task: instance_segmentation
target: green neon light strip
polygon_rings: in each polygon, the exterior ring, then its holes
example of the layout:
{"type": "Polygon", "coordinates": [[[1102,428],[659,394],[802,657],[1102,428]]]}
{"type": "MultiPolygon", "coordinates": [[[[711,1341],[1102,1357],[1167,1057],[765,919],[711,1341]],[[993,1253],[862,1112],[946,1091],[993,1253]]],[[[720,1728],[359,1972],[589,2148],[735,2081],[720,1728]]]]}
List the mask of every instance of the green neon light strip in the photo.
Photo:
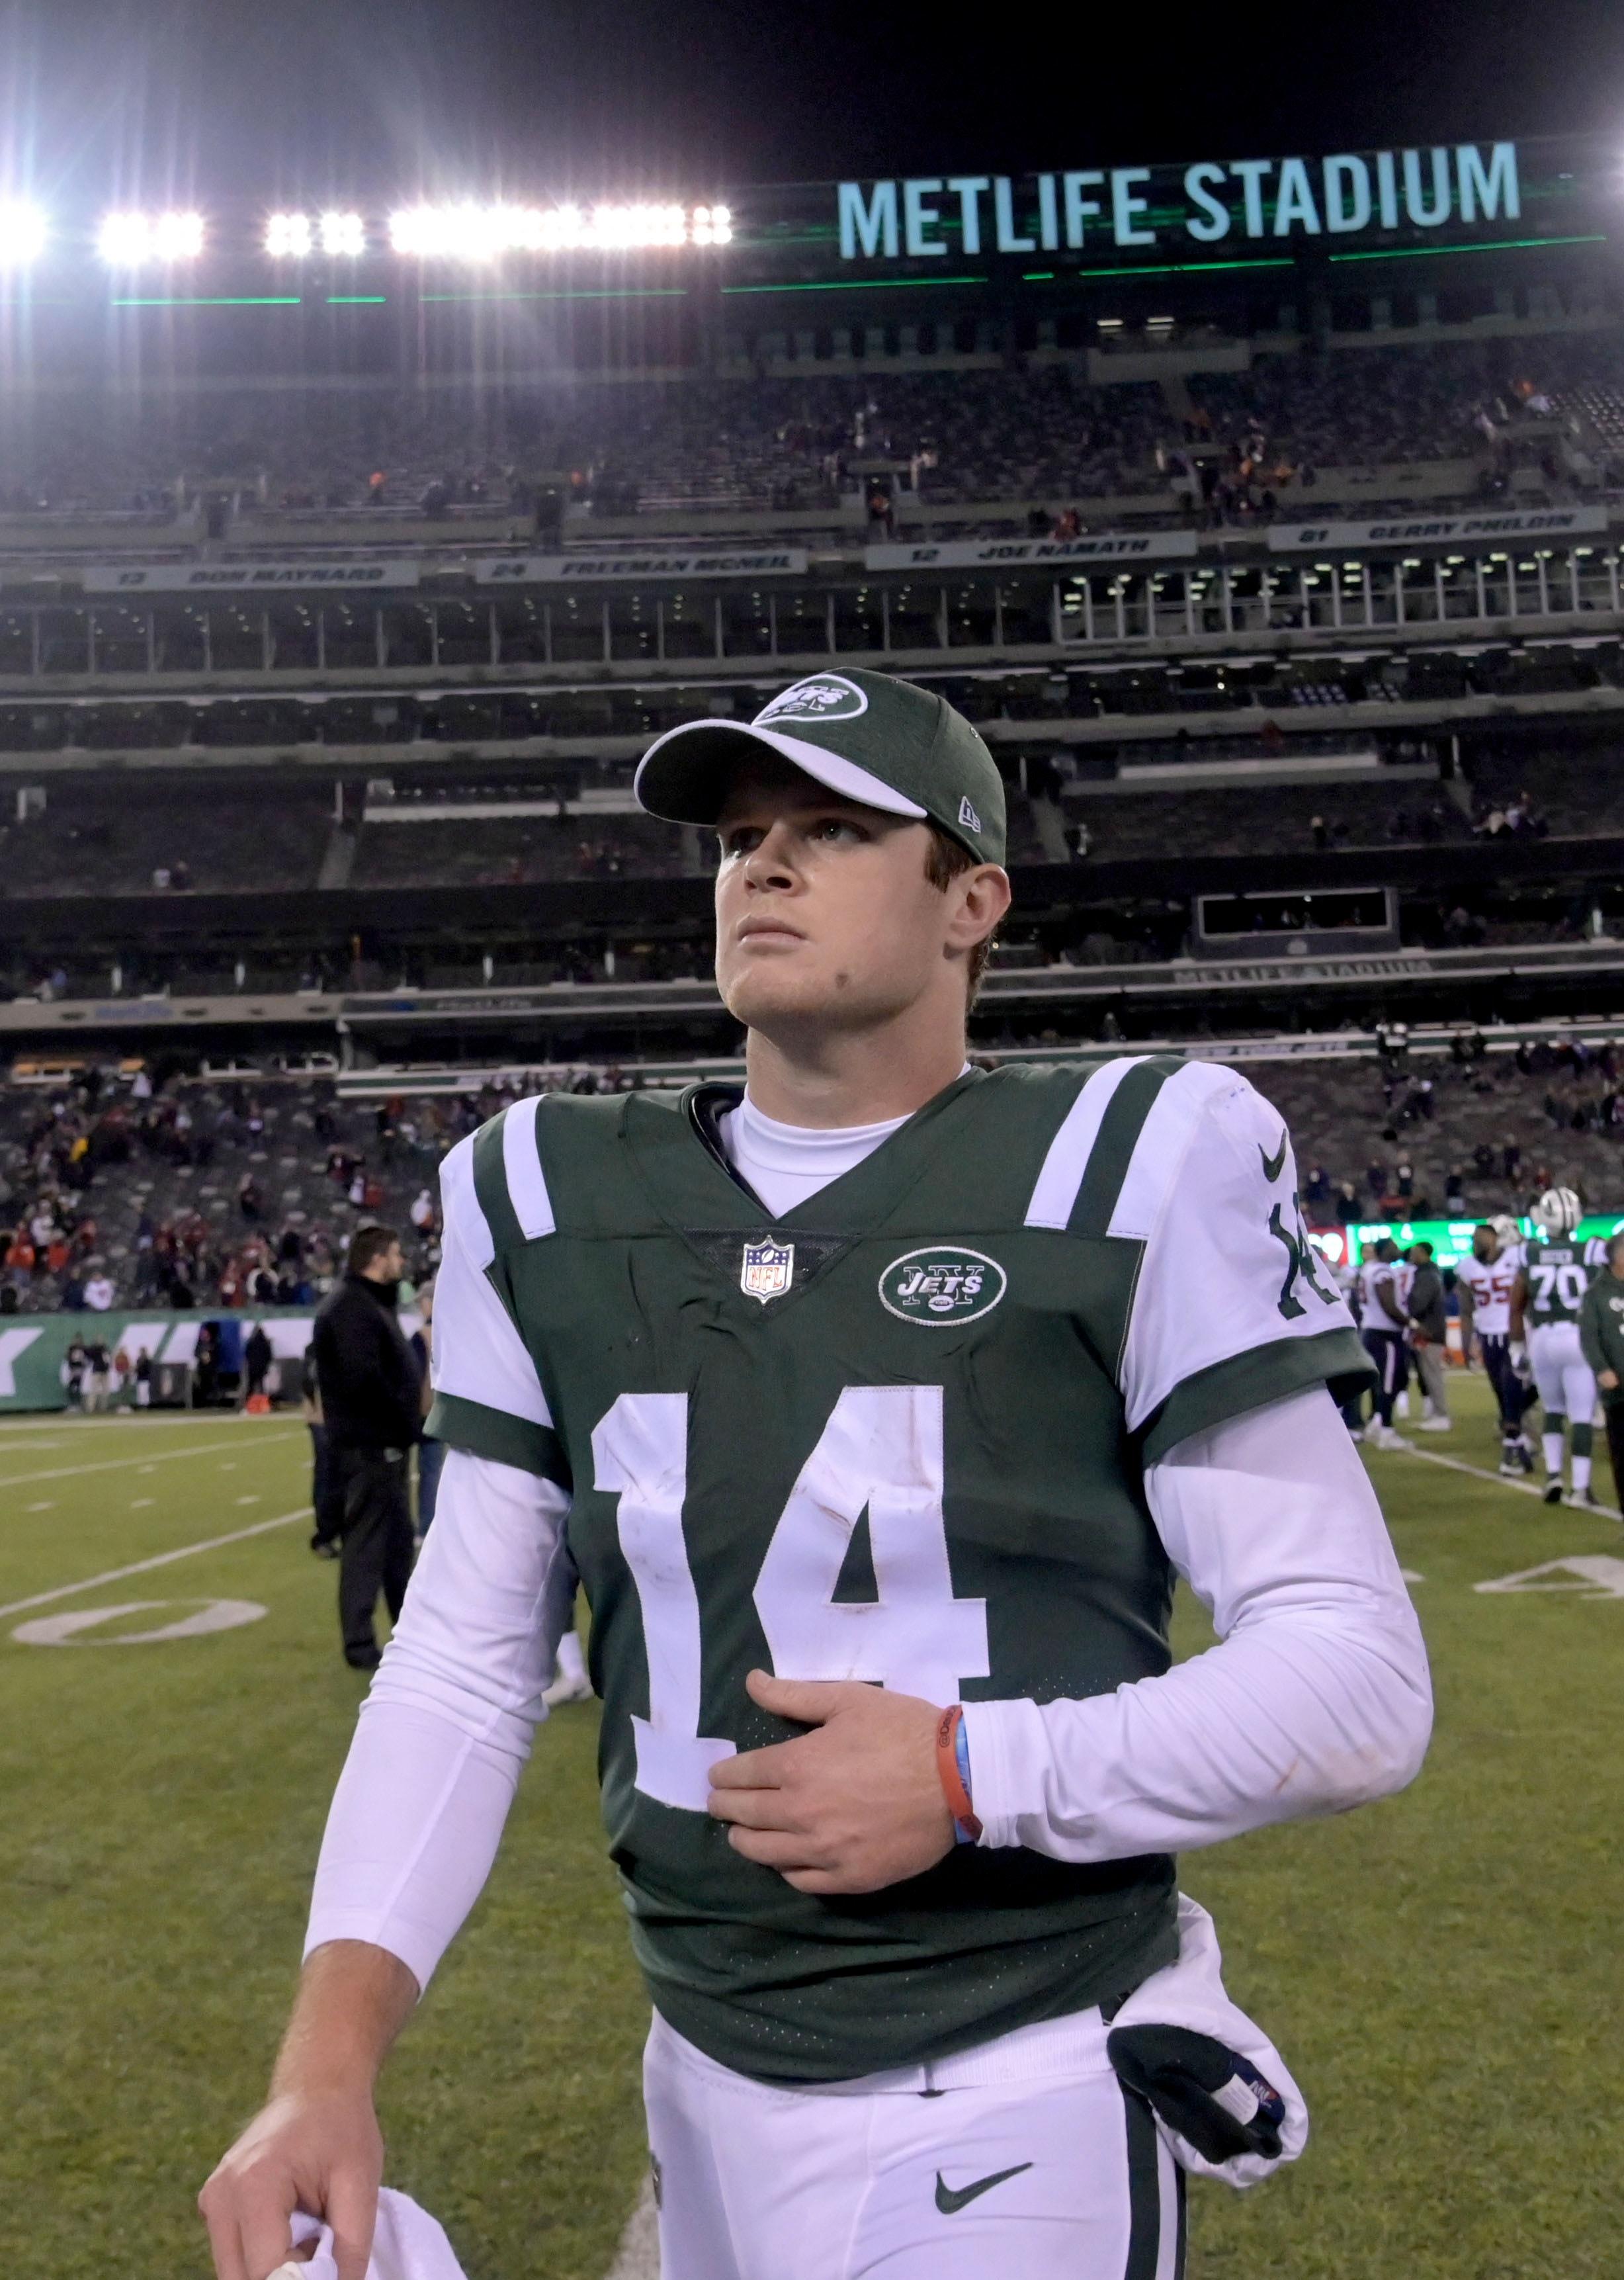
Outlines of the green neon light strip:
{"type": "Polygon", "coordinates": [[[686,297],[688,288],[662,289],[590,289],[529,292],[483,292],[422,294],[419,297],[423,303],[456,303],[507,301],[525,302],[586,299],[615,299],[657,297],[686,297]]]}
{"type": "Polygon", "coordinates": [[[1508,241],[1488,241],[1467,243],[1368,250],[1330,255],[1329,261],[1337,263],[1412,258],[1435,257],[1482,250],[1528,249],[1608,242],[1605,233],[1548,237],[1508,241]]]}
{"type": "Polygon", "coordinates": [[[276,306],[302,305],[302,296],[262,297],[114,297],[112,305],[118,307],[276,306]]]}
{"type": "Polygon", "coordinates": [[[1023,273],[1022,281],[1054,281],[1057,273],[1052,272],[1039,272],[1035,273],[1023,273]]]}
{"type": "Polygon", "coordinates": [[[373,295],[326,296],[327,305],[379,304],[386,302],[387,297],[381,294],[373,295]]]}
{"type": "Polygon", "coordinates": [[[1188,273],[1197,272],[1270,269],[1296,266],[1290,257],[1147,265],[1115,265],[1096,268],[1080,268],[1071,273],[1080,277],[1115,277],[1123,275],[1188,273]]]}
{"type": "Polygon", "coordinates": [[[958,275],[907,278],[853,279],[812,282],[722,287],[723,295],[796,292],[849,291],[855,289],[898,289],[909,288],[942,287],[966,283],[981,285],[988,281],[984,275],[958,275]]]}

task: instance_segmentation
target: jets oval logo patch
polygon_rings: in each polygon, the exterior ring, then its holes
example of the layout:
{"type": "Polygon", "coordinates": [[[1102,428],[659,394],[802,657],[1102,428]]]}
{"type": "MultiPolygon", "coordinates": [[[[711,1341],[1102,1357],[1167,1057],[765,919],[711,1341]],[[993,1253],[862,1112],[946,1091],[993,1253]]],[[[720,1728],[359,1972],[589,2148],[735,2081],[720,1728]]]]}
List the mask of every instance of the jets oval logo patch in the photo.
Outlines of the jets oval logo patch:
{"type": "Polygon", "coordinates": [[[1001,1301],[1007,1286],[1007,1276],[999,1263],[982,1253],[956,1245],[932,1245],[909,1252],[893,1261],[880,1277],[878,1290],[883,1306],[897,1318],[927,1327],[957,1327],[985,1316],[1001,1301]]]}

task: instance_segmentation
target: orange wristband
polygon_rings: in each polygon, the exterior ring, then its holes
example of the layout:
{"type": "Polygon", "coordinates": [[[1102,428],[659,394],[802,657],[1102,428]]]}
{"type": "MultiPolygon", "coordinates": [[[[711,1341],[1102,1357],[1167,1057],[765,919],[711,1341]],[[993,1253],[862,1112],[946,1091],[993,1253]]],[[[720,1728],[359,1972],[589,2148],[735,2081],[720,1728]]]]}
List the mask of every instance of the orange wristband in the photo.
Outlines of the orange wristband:
{"type": "Polygon", "coordinates": [[[955,1823],[967,1833],[971,1840],[979,1841],[983,1827],[975,1814],[959,1769],[957,1749],[958,1730],[963,1718],[962,1706],[955,1705],[943,1711],[937,1725],[935,1741],[938,1775],[948,1806],[955,1823]]]}

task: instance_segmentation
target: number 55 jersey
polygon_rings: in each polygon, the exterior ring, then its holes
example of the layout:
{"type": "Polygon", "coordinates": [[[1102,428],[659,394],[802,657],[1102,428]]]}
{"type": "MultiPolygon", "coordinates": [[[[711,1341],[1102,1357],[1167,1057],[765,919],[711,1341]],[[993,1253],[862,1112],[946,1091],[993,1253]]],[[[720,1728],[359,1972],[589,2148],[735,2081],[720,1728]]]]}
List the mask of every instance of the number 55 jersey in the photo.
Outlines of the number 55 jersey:
{"type": "Polygon", "coordinates": [[[736,1090],[520,1101],[451,1152],[443,1168],[444,1257],[436,1289],[435,1433],[451,1446],[547,1476],[569,1496],[566,1547],[590,1602],[604,1814],[652,1999],[673,2028],[720,2063],[766,2080],[843,2079],[945,2055],[1007,2030],[1124,1995],[1177,1953],[1174,1860],[1163,1855],[1078,1866],[1017,1848],[958,1847],[929,1873],[870,1895],[810,1896],[735,1853],[705,1810],[712,1765],[798,1731],[750,1703],[746,1674],[878,1683],[942,1704],[1095,1696],[1166,1669],[1173,1574],[1145,1502],[1143,1470],[1182,1437],[1320,1383],[1343,1398],[1370,1374],[1349,1315],[1305,1235],[1281,1121],[1240,1076],[1216,1066],[1122,1058],[1096,1069],[970,1071],[807,1203],[776,1219],[731,1173],[716,1135],[736,1090]]]}

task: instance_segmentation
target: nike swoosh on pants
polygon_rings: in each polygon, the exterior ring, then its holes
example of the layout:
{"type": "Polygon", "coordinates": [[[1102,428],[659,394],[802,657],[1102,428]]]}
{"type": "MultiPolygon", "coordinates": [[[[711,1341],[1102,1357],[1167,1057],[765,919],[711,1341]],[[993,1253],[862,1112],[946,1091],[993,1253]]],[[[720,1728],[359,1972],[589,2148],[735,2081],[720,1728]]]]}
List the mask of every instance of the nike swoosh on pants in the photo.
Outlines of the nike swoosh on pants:
{"type": "Polygon", "coordinates": [[[935,2199],[938,2211],[945,2215],[955,2214],[987,2191],[1030,2168],[1034,2165],[1028,2161],[992,2174],[960,2189],[949,2189],[939,2170],[936,2175],[935,2199]]]}

